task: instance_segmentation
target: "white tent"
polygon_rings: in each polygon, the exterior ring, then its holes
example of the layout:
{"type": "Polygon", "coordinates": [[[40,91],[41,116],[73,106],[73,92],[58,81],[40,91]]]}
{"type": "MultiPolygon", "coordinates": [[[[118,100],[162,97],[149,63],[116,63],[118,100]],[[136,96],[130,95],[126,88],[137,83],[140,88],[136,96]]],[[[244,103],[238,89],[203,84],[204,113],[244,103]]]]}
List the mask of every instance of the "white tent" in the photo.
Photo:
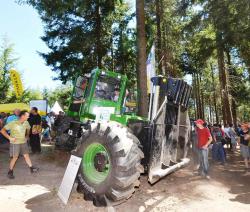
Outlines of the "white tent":
{"type": "Polygon", "coordinates": [[[57,115],[58,115],[60,111],[65,112],[63,110],[57,101],[56,101],[52,107],[50,111],[53,112],[57,115]]]}

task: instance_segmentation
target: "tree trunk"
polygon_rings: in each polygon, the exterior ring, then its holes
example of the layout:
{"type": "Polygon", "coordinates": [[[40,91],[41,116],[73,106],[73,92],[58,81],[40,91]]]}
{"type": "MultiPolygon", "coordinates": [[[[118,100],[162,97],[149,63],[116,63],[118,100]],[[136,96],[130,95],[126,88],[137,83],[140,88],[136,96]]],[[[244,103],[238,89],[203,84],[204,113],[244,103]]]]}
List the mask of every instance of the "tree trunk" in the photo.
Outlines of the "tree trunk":
{"type": "Polygon", "coordinates": [[[120,45],[119,47],[122,60],[121,62],[122,66],[121,74],[122,72],[123,74],[126,73],[126,64],[125,66],[126,62],[124,60],[124,52],[123,37],[123,32],[124,28],[123,24],[120,24],[119,29],[120,27],[120,45]]]}
{"type": "MultiPolygon", "coordinates": [[[[201,96],[200,94],[201,100],[201,111],[202,119],[205,119],[205,111],[204,100],[204,96],[203,89],[201,89],[201,84],[200,86],[200,90],[201,96]]],[[[200,80],[199,83],[200,85],[202,80],[201,79],[201,75],[200,73],[199,79],[200,80]]]]}
{"type": "Polygon", "coordinates": [[[101,44],[102,46],[101,41],[101,20],[100,9],[99,0],[98,3],[96,5],[96,12],[95,10],[96,14],[96,40],[97,38],[96,42],[97,64],[98,68],[101,68],[102,66],[102,59],[101,44]]]}
{"type": "Polygon", "coordinates": [[[223,110],[223,120],[224,124],[226,124],[233,123],[231,107],[229,98],[228,85],[227,77],[225,68],[224,53],[224,49],[223,47],[221,35],[220,36],[217,32],[217,53],[218,65],[220,80],[221,91],[223,110]]]}
{"type": "Polygon", "coordinates": [[[197,119],[200,118],[201,118],[200,115],[200,104],[199,91],[199,87],[197,78],[197,74],[195,74],[195,81],[196,87],[195,85],[196,91],[196,96],[197,110],[197,119]]]}
{"type": "MultiPolygon", "coordinates": [[[[232,112],[232,116],[233,122],[232,122],[236,128],[237,124],[237,114],[236,109],[237,111],[237,107],[236,103],[235,98],[237,94],[236,93],[232,91],[231,93],[232,97],[231,102],[232,107],[231,108],[232,112]]],[[[227,57],[228,69],[228,73],[231,75],[235,75],[235,74],[232,67],[231,60],[230,49],[227,49],[226,53],[227,57]]]]}
{"type": "Polygon", "coordinates": [[[212,113],[212,109],[211,100],[210,96],[208,97],[209,111],[209,116],[208,117],[210,118],[207,120],[211,123],[213,123],[212,113]]]}
{"type": "Polygon", "coordinates": [[[159,74],[163,74],[162,71],[161,58],[162,60],[162,54],[161,37],[161,24],[162,10],[160,8],[160,0],[156,0],[155,2],[156,6],[156,21],[157,31],[157,35],[156,39],[157,41],[156,50],[157,60],[158,68],[158,72],[159,74]]]}
{"type": "Polygon", "coordinates": [[[164,24],[163,22],[162,39],[162,54],[163,58],[162,65],[162,69],[163,75],[167,76],[171,76],[169,70],[167,62],[167,49],[166,44],[167,46],[166,42],[167,44],[166,39],[166,29],[164,24]]]}
{"type": "Polygon", "coordinates": [[[147,117],[148,113],[148,102],[147,93],[147,89],[146,62],[146,44],[145,23],[144,4],[144,0],[136,0],[136,9],[137,29],[137,84],[139,92],[139,102],[138,107],[139,105],[139,111],[138,111],[140,116],[147,117]]]}
{"type": "Polygon", "coordinates": [[[197,120],[198,114],[197,98],[197,94],[196,83],[195,74],[193,72],[192,76],[192,80],[193,92],[194,106],[195,116],[195,120],[197,120]]]}
{"type": "Polygon", "coordinates": [[[111,35],[111,61],[112,65],[111,63],[112,69],[112,71],[115,71],[114,59],[114,55],[113,42],[113,35],[111,35]]]}
{"type": "Polygon", "coordinates": [[[216,94],[216,87],[215,82],[213,68],[211,63],[210,67],[211,65],[211,73],[213,88],[214,89],[213,92],[213,98],[214,108],[216,120],[216,123],[219,123],[219,119],[217,107],[216,94]]]}
{"type": "Polygon", "coordinates": [[[203,118],[202,115],[202,104],[201,100],[200,87],[199,78],[199,74],[196,74],[196,86],[197,92],[196,90],[197,94],[197,104],[198,108],[197,106],[198,112],[198,118],[202,119],[203,118]]]}
{"type": "Polygon", "coordinates": [[[234,127],[237,127],[237,107],[235,99],[233,99],[232,102],[232,111],[233,121],[234,127]]]}

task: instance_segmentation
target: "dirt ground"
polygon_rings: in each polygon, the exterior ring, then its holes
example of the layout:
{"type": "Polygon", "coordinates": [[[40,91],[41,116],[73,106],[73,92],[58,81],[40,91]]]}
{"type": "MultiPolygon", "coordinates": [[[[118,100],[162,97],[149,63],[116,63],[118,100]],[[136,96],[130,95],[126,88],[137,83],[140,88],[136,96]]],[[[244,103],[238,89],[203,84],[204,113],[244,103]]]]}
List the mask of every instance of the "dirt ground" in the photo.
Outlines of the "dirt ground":
{"type": "Polygon", "coordinates": [[[34,165],[39,166],[40,170],[38,174],[31,174],[22,157],[19,159],[16,165],[14,172],[16,178],[10,181],[6,176],[8,168],[8,150],[6,145],[0,145],[0,211],[9,212],[21,212],[30,211],[39,212],[82,211],[133,212],[154,211],[152,212],[169,211],[210,211],[214,212],[231,211],[250,211],[250,173],[244,172],[244,165],[240,156],[239,152],[228,154],[228,162],[226,166],[215,164],[211,164],[211,180],[206,180],[194,175],[192,164],[186,168],[170,175],[166,177],[153,186],[148,185],[146,176],[141,176],[141,186],[127,202],[115,207],[101,208],[97,208],[93,206],[92,202],[82,200],[82,195],[77,193],[74,187],[67,206],[65,206],[57,196],[57,191],[61,182],[70,155],[64,152],[54,151],[53,146],[43,145],[43,153],[38,155],[30,155],[34,165]]]}

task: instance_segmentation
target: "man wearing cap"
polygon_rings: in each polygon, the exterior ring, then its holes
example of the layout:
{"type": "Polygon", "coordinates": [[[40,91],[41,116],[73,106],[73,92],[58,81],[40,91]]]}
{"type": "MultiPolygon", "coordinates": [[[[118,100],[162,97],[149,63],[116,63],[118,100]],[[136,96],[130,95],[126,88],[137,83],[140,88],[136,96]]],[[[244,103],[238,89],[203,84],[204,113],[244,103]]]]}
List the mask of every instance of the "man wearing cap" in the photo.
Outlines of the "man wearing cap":
{"type": "Polygon", "coordinates": [[[200,167],[199,170],[201,175],[207,177],[205,178],[210,179],[209,175],[208,174],[209,165],[208,160],[208,147],[209,145],[212,141],[212,137],[208,128],[206,128],[203,126],[205,122],[203,120],[199,119],[195,121],[197,134],[198,144],[198,150],[200,167]]]}

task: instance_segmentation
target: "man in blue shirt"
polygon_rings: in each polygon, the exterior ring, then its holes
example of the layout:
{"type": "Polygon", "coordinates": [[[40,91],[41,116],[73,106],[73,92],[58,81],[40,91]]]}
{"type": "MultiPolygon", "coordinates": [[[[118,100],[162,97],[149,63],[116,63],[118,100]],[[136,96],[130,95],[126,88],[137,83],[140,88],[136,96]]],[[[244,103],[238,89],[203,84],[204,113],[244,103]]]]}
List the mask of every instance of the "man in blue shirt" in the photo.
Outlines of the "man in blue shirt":
{"type": "Polygon", "coordinates": [[[20,110],[18,109],[16,109],[13,111],[13,115],[9,116],[6,121],[6,124],[11,123],[9,122],[15,121],[19,119],[20,110]]]}

